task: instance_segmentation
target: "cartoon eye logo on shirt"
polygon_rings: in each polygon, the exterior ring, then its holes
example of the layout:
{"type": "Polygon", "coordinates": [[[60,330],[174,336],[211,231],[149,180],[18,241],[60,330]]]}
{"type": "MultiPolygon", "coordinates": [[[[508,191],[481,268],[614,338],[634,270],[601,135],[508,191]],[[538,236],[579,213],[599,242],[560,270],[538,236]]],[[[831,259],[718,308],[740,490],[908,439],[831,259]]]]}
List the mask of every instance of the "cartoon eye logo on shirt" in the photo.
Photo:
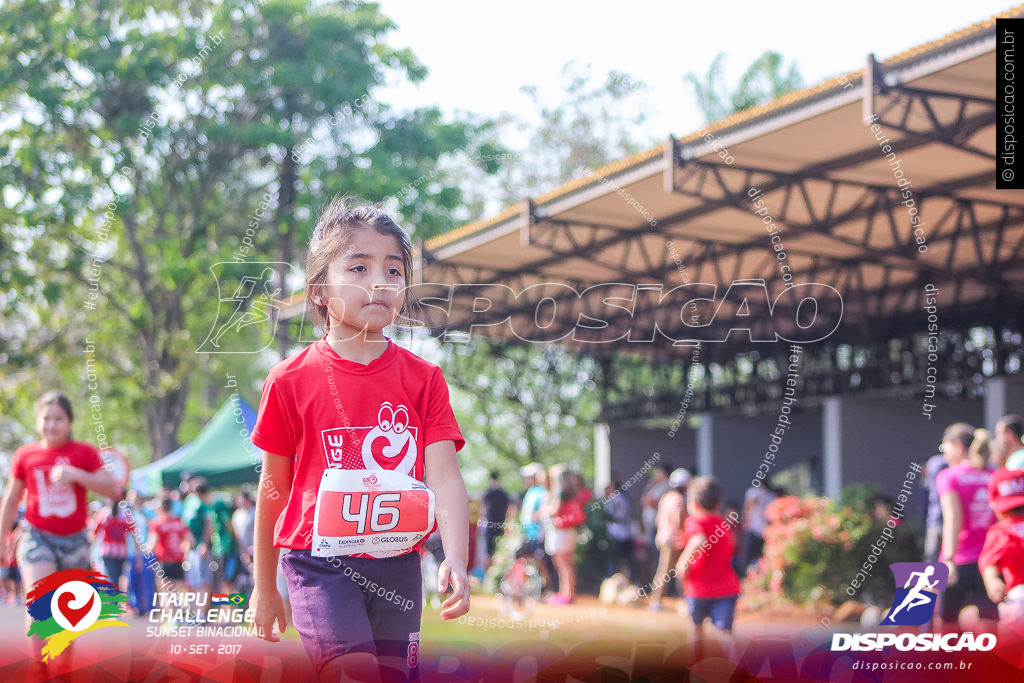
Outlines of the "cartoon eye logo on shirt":
{"type": "Polygon", "coordinates": [[[409,428],[410,420],[408,410],[404,405],[395,406],[389,402],[382,402],[378,412],[378,425],[367,434],[362,443],[362,455],[366,469],[389,469],[405,473],[410,473],[415,463],[417,455],[416,442],[409,428]]]}

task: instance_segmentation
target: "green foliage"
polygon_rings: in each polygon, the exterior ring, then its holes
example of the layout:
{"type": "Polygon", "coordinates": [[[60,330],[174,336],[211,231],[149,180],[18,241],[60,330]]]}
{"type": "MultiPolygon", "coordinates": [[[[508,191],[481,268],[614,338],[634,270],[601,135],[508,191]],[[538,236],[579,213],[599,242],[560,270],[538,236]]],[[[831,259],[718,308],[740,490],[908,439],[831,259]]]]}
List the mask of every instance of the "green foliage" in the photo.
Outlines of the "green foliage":
{"type": "Polygon", "coordinates": [[[842,602],[850,597],[846,590],[871,555],[879,557],[866,580],[861,580],[857,595],[859,599],[881,605],[887,604],[893,594],[893,582],[888,563],[904,561],[919,561],[922,553],[920,535],[910,524],[902,523],[895,529],[894,540],[883,539],[882,553],[876,553],[871,546],[877,543],[889,517],[888,508],[875,507],[877,492],[860,484],[845,488],[839,504],[824,498],[781,497],[769,504],[767,512],[769,524],[765,531],[765,550],[756,570],[746,578],[743,603],[747,609],[756,609],[780,599],[800,605],[820,601],[842,602]]]}
{"type": "Polygon", "coordinates": [[[504,345],[477,338],[467,344],[445,344],[442,363],[448,383],[454,388],[455,405],[472,447],[474,466],[484,469],[494,469],[518,478],[518,467],[536,461],[546,465],[576,461],[582,465],[585,477],[591,476],[592,431],[599,414],[599,401],[593,390],[594,362],[556,346],[544,344],[504,345]]]}
{"type": "MultiPolygon", "coordinates": [[[[422,79],[426,71],[407,48],[392,48],[385,40],[393,26],[375,4],[343,1],[257,0],[79,4],[15,0],[0,15],[0,104],[8,114],[0,128],[0,185],[5,187],[0,213],[5,229],[0,241],[0,393],[20,422],[0,430],[0,449],[14,448],[31,432],[31,402],[43,389],[62,388],[82,407],[93,392],[101,396],[106,435],[140,462],[164,455],[190,434],[226,399],[225,373],[233,373],[251,403],[273,355],[252,353],[266,346],[266,327],[252,325],[225,340],[224,354],[198,354],[195,349],[219,321],[217,286],[225,297],[240,283],[228,268],[219,282],[210,271],[219,261],[278,261],[278,283],[299,262],[318,207],[332,194],[351,194],[375,201],[398,197],[397,207],[420,237],[450,228],[462,194],[446,185],[402,193],[416,178],[435,173],[448,157],[474,153],[475,130],[487,122],[445,122],[436,108],[396,113],[373,96],[387,82],[422,79]],[[83,349],[92,346],[94,388],[86,387],[83,349]],[[247,235],[253,244],[238,256],[247,235]]],[[[95,425],[78,423],[75,435],[93,440],[95,425]]]]}
{"type": "Polygon", "coordinates": [[[693,88],[697,103],[708,124],[733,114],[773,100],[789,92],[800,89],[805,84],[795,63],[785,70],[783,57],[775,51],[766,51],[745,70],[736,86],[731,88],[725,84],[723,70],[726,53],[719,53],[712,61],[705,76],[699,77],[691,72],[686,75],[685,82],[693,88]]]}

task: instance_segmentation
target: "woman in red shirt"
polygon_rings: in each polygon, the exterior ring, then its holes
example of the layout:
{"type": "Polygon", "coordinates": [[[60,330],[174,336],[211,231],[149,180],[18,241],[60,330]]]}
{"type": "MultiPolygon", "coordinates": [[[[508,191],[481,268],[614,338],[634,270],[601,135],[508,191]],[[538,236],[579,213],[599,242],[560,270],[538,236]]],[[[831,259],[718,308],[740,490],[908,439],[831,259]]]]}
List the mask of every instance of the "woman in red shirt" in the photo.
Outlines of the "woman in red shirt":
{"type": "MultiPolygon", "coordinates": [[[[90,565],[87,531],[87,489],[112,498],[117,497],[119,490],[114,478],[105,470],[98,451],[91,445],[71,439],[72,410],[70,400],[59,392],[48,392],[36,404],[36,426],[41,440],[17,449],[13,456],[11,473],[0,508],[0,529],[10,528],[24,494],[26,506],[23,533],[17,547],[17,557],[27,592],[37,580],[59,570],[74,568],[88,569],[90,565]]],[[[4,536],[0,536],[0,562],[7,563],[14,550],[4,536]]]]}

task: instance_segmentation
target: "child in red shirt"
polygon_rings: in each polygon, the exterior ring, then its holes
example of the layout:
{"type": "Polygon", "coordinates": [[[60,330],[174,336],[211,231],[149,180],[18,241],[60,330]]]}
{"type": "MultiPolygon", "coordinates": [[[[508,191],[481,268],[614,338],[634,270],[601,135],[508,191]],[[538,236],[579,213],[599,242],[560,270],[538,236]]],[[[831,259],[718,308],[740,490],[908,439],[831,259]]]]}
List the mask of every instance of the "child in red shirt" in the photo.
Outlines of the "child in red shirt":
{"type": "Polygon", "coordinates": [[[731,529],[736,523],[736,517],[727,520],[720,516],[723,495],[720,484],[713,477],[703,476],[691,480],[687,492],[687,503],[689,514],[684,523],[684,531],[687,541],[677,565],[677,575],[682,577],[682,587],[695,627],[695,636],[699,639],[703,632],[703,622],[710,617],[714,627],[731,634],[736,604],[740,591],[739,578],[731,565],[736,543],[731,529]]]}
{"type": "Polygon", "coordinates": [[[115,500],[109,508],[98,512],[93,531],[93,540],[99,544],[104,570],[111,583],[120,589],[121,581],[127,556],[129,537],[136,543],[133,533],[135,529],[134,524],[127,521],[120,513],[120,500],[115,500]]]}
{"type": "Polygon", "coordinates": [[[156,558],[161,564],[161,570],[166,578],[170,581],[173,591],[183,590],[185,577],[183,568],[184,554],[184,546],[189,533],[188,528],[180,518],[172,514],[174,501],[168,497],[161,500],[159,514],[149,523],[151,549],[156,558]]]}
{"type": "Polygon", "coordinates": [[[990,507],[995,511],[999,521],[988,529],[983,549],[978,561],[988,596],[993,602],[998,603],[1001,621],[1019,629],[1024,623],[1024,471],[1000,469],[991,476],[988,487],[990,507]]]}
{"type": "Polygon", "coordinates": [[[253,621],[261,638],[276,643],[273,625],[285,629],[285,608],[275,582],[280,547],[289,551],[281,558],[295,625],[320,680],[376,680],[384,667],[409,680],[418,675],[422,581],[418,550],[436,522],[446,555],[435,578],[440,592],[453,591],[440,607],[443,619],[454,619],[468,611],[468,498],[455,453],[465,445],[449,402],[448,388],[440,368],[395,345],[383,332],[402,311],[412,267],[412,249],[407,233],[376,207],[351,207],[336,199],[324,210],[313,233],[306,263],[306,303],[312,319],[326,334],[319,341],[273,367],[265,381],[252,443],[265,451],[255,511],[253,621]]]}

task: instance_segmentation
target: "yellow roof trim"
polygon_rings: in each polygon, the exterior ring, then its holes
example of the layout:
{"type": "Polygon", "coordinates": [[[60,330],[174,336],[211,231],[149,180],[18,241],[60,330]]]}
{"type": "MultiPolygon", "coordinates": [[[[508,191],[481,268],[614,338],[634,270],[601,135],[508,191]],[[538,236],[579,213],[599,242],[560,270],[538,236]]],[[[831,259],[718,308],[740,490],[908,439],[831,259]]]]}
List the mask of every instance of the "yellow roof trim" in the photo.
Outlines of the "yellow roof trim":
{"type": "MultiPolygon", "coordinates": [[[[722,131],[767,114],[795,105],[831,90],[843,87],[839,83],[841,76],[828,79],[818,85],[784,95],[772,101],[734,114],[704,127],[680,139],[681,143],[693,142],[708,134],[722,131]]],[[[554,200],[597,181],[595,177],[605,178],[659,157],[664,151],[663,144],[606,165],[594,171],[593,176],[585,176],[571,180],[534,199],[536,205],[554,200]]],[[[962,29],[954,31],[940,38],[906,50],[882,62],[884,66],[893,67],[941,48],[976,33],[994,28],[996,18],[1005,18],[1024,14],[1024,3],[1007,11],[962,29]]],[[[522,207],[517,204],[506,208],[493,217],[472,222],[430,239],[424,243],[425,248],[432,250],[446,246],[460,239],[493,226],[518,215],[522,207]]],[[[845,74],[846,81],[858,84],[864,77],[864,68],[845,74]]]]}

